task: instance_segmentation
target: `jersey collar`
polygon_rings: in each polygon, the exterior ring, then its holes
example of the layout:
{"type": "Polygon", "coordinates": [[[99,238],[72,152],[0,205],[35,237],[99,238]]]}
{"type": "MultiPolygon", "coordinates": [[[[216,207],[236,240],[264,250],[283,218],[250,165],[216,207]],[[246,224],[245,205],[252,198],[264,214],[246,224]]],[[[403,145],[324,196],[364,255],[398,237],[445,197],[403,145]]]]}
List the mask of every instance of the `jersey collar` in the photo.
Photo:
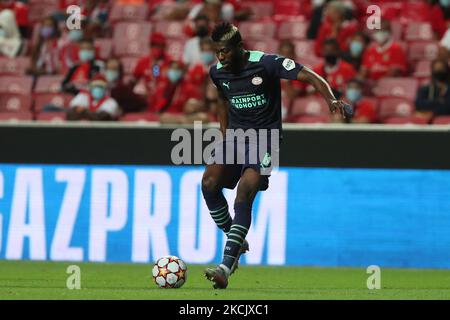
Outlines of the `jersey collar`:
{"type": "MultiPolygon", "coordinates": [[[[248,59],[249,62],[258,62],[260,61],[262,57],[265,53],[261,51],[256,51],[248,50],[246,51],[250,53],[248,59]]],[[[218,62],[216,67],[218,70],[222,68],[223,67],[221,63],[219,62],[218,62]]]]}

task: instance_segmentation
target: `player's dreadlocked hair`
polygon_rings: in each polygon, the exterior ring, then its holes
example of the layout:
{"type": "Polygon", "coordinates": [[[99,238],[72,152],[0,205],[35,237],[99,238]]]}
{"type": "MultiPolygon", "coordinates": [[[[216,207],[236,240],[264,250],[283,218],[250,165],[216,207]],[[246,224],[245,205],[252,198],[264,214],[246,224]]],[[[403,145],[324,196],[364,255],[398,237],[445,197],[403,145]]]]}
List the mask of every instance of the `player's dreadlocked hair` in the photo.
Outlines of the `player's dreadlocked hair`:
{"type": "Polygon", "coordinates": [[[228,44],[235,45],[239,44],[242,40],[242,38],[238,28],[232,24],[228,22],[224,22],[215,26],[214,30],[212,31],[212,35],[211,37],[214,42],[226,41],[228,44]]]}

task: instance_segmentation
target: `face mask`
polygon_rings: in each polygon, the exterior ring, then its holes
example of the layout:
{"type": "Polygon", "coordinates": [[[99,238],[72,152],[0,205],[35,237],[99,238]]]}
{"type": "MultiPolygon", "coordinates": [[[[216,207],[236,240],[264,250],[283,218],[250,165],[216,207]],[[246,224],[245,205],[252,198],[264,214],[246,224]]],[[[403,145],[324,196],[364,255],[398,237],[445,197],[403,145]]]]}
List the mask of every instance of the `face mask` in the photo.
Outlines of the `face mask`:
{"type": "Polygon", "coordinates": [[[361,54],[363,50],[363,43],[362,43],[358,41],[352,41],[350,45],[350,52],[352,57],[357,57],[361,56],[361,54]]]}
{"type": "Polygon", "coordinates": [[[73,42],[76,42],[82,39],[83,37],[83,31],[81,30],[71,30],[68,35],[68,39],[73,42]]]}
{"type": "Polygon", "coordinates": [[[170,82],[174,83],[180,80],[182,76],[182,71],[178,69],[169,69],[167,75],[170,81],[170,82]]]}
{"type": "Polygon", "coordinates": [[[54,32],[54,31],[53,27],[47,26],[45,26],[40,29],[40,36],[43,38],[48,38],[52,36],[54,32]]]}
{"type": "Polygon", "coordinates": [[[92,98],[93,96],[94,100],[99,100],[103,98],[105,94],[105,89],[101,87],[93,87],[91,90],[92,98]]]}
{"type": "Polygon", "coordinates": [[[346,90],[346,98],[352,103],[354,103],[361,99],[362,95],[361,91],[358,89],[352,88],[350,88],[346,90]]]}
{"type": "Polygon", "coordinates": [[[115,70],[106,70],[105,72],[105,76],[108,82],[112,82],[116,81],[119,77],[119,72],[115,70]]]}
{"type": "Polygon", "coordinates": [[[6,31],[2,28],[0,28],[0,37],[5,38],[6,36],[6,31]]]}
{"type": "Polygon", "coordinates": [[[390,36],[390,32],[386,31],[378,31],[373,34],[374,41],[375,40],[378,44],[382,44],[386,42],[390,36]]]}
{"type": "Polygon", "coordinates": [[[336,65],[338,58],[337,56],[330,54],[329,55],[325,55],[324,58],[327,64],[332,65],[336,65]]]}
{"type": "Polygon", "coordinates": [[[151,53],[152,57],[157,58],[161,58],[163,56],[164,52],[161,48],[159,48],[153,47],[155,48],[151,48],[151,53]]]}
{"type": "Polygon", "coordinates": [[[208,27],[204,26],[202,26],[196,29],[196,35],[199,37],[204,37],[208,35],[209,34],[209,30],[208,27]]]}
{"type": "Polygon", "coordinates": [[[90,61],[94,59],[94,52],[95,51],[91,50],[84,49],[79,51],[79,59],[83,62],[85,62],[90,61]]]}
{"type": "Polygon", "coordinates": [[[213,52],[201,52],[201,58],[204,64],[207,65],[211,64],[214,61],[215,57],[215,56],[213,52]]]}
{"type": "Polygon", "coordinates": [[[445,81],[448,79],[448,75],[447,75],[446,71],[442,70],[435,70],[437,71],[433,71],[432,74],[433,79],[444,82],[445,81]]]}
{"type": "Polygon", "coordinates": [[[441,0],[439,1],[441,6],[446,7],[450,6],[450,0],[441,0]]]}

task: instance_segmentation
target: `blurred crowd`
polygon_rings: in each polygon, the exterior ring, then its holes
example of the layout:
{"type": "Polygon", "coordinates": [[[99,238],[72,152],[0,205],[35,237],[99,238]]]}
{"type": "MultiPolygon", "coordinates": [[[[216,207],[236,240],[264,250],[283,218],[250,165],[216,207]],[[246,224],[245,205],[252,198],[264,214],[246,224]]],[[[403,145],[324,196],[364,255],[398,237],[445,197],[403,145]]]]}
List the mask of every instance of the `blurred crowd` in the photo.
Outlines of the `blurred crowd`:
{"type": "MultiPolygon", "coordinates": [[[[373,123],[450,123],[450,0],[378,0],[374,1],[358,0],[195,0],[191,1],[159,0],[32,0],[22,1],[0,0],[0,120],[81,121],[155,121],[178,124],[200,120],[205,122],[216,121],[217,93],[209,78],[209,68],[217,62],[210,33],[214,25],[221,21],[231,21],[240,28],[247,49],[274,53],[294,59],[322,75],[330,84],[336,95],[355,106],[354,116],[344,122],[373,123]],[[80,12],[66,11],[72,5],[79,6],[80,12]],[[369,5],[380,7],[381,20],[377,20],[378,9],[369,5]],[[73,28],[74,21],[78,21],[80,28],[73,28]]],[[[282,80],[282,110],[284,121],[298,123],[326,123],[344,121],[329,114],[326,104],[311,86],[295,81],[282,80]]]]}

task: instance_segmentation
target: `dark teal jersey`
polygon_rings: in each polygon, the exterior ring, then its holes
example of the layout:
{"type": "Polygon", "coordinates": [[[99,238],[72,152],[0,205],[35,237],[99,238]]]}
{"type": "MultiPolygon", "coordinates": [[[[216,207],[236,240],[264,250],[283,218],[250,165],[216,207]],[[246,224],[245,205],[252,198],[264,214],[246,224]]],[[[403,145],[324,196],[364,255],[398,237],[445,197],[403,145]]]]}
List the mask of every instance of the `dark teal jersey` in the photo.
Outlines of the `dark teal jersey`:
{"type": "Polygon", "coordinates": [[[210,76],[215,85],[225,98],[229,105],[228,122],[228,128],[233,129],[281,129],[281,90],[280,79],[286,79],[293,80],[297,79],[298,72],[304,67],[290,59],[276,55],[267,54],[259,51],[249,51],[250,54],[246,65],[240,73],[235,74],[224,69],[220,63],[211,67],[210,72],[210,76]]]}

